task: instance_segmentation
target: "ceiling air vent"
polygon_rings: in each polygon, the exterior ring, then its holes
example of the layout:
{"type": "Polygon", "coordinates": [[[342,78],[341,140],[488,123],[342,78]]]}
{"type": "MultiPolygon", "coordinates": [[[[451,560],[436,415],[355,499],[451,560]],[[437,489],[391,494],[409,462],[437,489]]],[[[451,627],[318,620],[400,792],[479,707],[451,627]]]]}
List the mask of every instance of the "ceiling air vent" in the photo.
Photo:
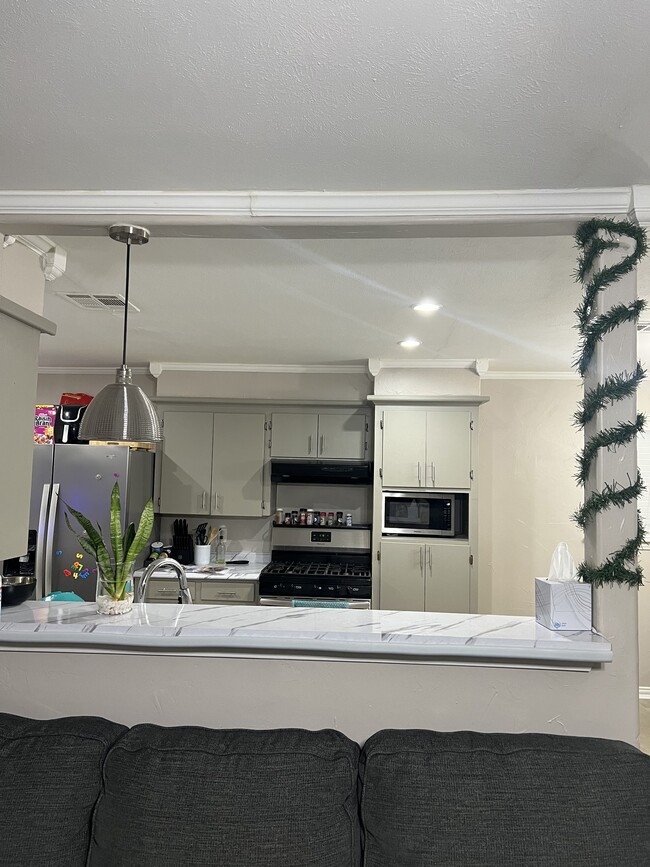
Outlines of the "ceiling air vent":
{"type": "MultiPolygon", "coordinates": [[[[79,308],[90,310],[99,310],[119,313],[124,310],[125,304],[124,296],[120,295],[92,294],[80,293],[56,293],[79,308]]],[[[129,312],[140,313],[140,309],[129,301],[129,312]]]]}

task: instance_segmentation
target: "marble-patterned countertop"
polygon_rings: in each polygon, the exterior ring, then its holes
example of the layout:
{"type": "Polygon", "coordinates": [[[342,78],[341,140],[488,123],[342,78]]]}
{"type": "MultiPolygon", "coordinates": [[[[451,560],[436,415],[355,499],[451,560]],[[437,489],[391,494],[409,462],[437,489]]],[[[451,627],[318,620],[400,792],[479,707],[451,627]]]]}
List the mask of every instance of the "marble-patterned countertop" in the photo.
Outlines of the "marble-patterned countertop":
{"type": "MultiPolygon", "coordinates": [[[[241,560],[249,560],[248,565],[238,565],[230,566],[226,562],[226,568],[218,570],[214,565],[203,567],[192,565],[186,567],[187,578],[192,580],[225,581],[244,581],[249,582],[259,580],[259,575],[262,570],[271,560],[270,555],[247,552],[241,552],[235,556],[228,554],[230,558],[241,560]]],[[[154,571],[152,578],[169,578],[174,576],[171,572],[163,568],[159,571],[154,571]]],[[[134,573],[136,578],[141,577],[145,570],[141,569],[134,573]]]]}
{"type": "Polygon", "coordinates": [[[164,652],[179,653],[293,655],[342,658],[379,657],[422,662],[463,659],[575,664],[582,667],[612,660],[611,644],[597,633],[566,633],[549,631],[529,617],[390,611],[199,605],[136,604],[130,613],[116,617],[97,614],[94,603],[62,603],[26,602],[19,606],[0,610],[0,649],[28,649],[109,650],[115,652],[164,652]]]}

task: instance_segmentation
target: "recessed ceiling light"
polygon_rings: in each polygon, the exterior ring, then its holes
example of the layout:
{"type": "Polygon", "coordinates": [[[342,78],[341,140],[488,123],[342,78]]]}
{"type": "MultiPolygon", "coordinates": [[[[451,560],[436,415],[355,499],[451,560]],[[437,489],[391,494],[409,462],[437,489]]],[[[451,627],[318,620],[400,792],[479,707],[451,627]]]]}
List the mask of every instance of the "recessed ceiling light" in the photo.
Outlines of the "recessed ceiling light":
{"type": "Polygon", "coordinates": [[[424,300],[412,306],[413,310],[419,313],[426,314],[430,314],[435,312],[440,309],[440,305],[428,300],[424,300]]]}
{"type": "Polygon", "coordinates": [[[413,337],[408,337],[403,340],[399,341],[399,345],[404,348],[415,348],[421,345],[421,341],[413,337]]]}

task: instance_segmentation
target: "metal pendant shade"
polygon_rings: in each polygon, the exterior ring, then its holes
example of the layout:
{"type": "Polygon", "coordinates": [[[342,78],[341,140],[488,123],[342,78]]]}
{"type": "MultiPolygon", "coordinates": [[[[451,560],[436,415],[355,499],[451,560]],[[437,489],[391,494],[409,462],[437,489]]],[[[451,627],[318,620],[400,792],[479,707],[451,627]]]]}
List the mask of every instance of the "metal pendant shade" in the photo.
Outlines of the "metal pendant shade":
{"type": "Polygon", "coordinates": [[[109,229],[110,237],[127,245],[125,305],[122,366],[117,369],[115,383],[105,386],[90,403],[83,417],[79,433],[80,439],[95,441],[150,445],[162,441],[162,434],[159,419],[151,402],[143,390],[132,382],[132,373],[126,363],[126,355],[128,328],[130,253],[131,245],[148,243],[149,231],[141,226],[116,225],[109,229]]]}

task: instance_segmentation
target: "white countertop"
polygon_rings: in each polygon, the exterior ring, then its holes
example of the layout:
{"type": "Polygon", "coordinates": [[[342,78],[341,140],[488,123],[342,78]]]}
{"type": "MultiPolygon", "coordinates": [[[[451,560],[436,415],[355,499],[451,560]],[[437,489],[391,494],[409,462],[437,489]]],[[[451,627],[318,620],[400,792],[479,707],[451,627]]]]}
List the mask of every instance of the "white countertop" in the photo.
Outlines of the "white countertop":
{"type": "Polygon", "coordinates": [[[0,649],[28,649],[111,650],[115,652],[197,652],[240,655],[244,653],[347,657],[415,658],[417,662],[463,659],[508,660],[586,665],[612,661],[611,645],[597,633],[566,633],[550,631],[536,623],[534,619],[496,615],[449,614],[376,610],[357,610],[198,605],[137,604],[126,616],[97,615],[94,603],[62,603],[26,602],[19,606],[0,610],[0,649]]]}
{"type": "MultiPolygon", "coordinates": [[[[241,565],[229,566],[227,561],[225,569],[217,570],[214,564],[208,567],[189,565],[185,567],[188,579],[195,580],[242,581],[257,581],[262,570],[271,560],[270,555],[242,552],[232,559],[250,560],[247,565],[241,565]]],[[[162,568],[153,573],[152,578],[171,578],[176,579],[172,571],[162,568]]],[[[134,572],[135,578],[140,578],[144,572],[144,568],[134,572]]],[[[163,559],[160,564],[165,564],[163,559]]]]}

